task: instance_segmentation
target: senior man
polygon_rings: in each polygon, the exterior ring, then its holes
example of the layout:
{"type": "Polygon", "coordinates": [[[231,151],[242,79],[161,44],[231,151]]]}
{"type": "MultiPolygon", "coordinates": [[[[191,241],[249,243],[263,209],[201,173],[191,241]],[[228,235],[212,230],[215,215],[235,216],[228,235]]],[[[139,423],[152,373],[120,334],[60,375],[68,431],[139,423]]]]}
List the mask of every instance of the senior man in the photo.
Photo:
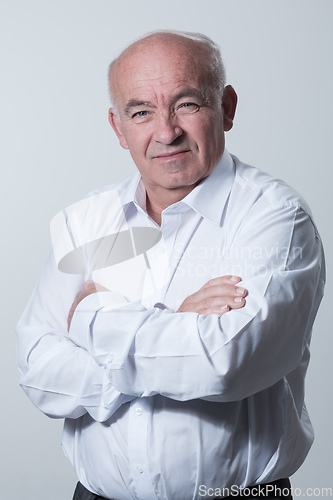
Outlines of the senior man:
{"type": "Polygon", "coordinates": [[[225,74],[217,46],[204,35],[174,32],[155,32],[133,43],[110,65],[110,90],[113,104],[108,117],[122,147],[128,149],[140,173],[125,182],[97,190],[81,202],[67,209],[55,223],[54,251],[41,276],[33,296],[19,324],[18,333],[21,385],[36,406],[51,417],[66,418],[62,446],[80,478],[73,499],[160,500],[183,500],[237,496],[243,487],[247,497],[291,498],[289,477],[302,465],[314,437],[304,401],[304,380],[308,364],[311,330],[324,288],[324,260],[320,238],[307,204],[292,188],[231,156],[225,148],[224,132],[232,128],[237,98],[232,86],[225,86],[225,74]]]}

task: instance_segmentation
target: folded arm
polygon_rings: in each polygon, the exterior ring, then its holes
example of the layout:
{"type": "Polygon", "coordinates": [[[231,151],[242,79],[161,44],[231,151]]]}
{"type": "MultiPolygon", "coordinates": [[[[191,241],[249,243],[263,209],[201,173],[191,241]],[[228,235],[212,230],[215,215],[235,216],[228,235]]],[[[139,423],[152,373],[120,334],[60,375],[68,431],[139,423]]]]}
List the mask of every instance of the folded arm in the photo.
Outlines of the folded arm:
{"type": "MultiPolygon", "coordinates": [[[[17,327],[18,353],[20,384],[31,400],[42,411],[53,418],[77,418],[87,412],[97,421],[105,421],[125,402],[129,401],[134,398],[121,393],[113,387],[103,368],[99,366],[91,355],[85,350],[80,348],[68,337],[67,320],[69,310],[77,295],[83,293],[84,276],[64,274],[58,270],[52,253],[43,271],[32,296],[22,317],[17,327]]],[[[125,300],[118,296],[119,304],[126,304],[125,300]]]]}
{"type": "Polygon", "coordinates": [[[245,278],[241,286],[249,291],[245,307],[233,310],[224,315],[214,314],[204,315],[197,312],[177,312],[155,308],[147,310],[138,303],[114,309],[111,296],[108,308],[108,293],[104,295],[105,306],[98,307],[101,294],[94,294],[84,299],[74,313],[70,334],[73,341],[89,352],[100,366],[104,367],[113,386],[122,393],[138,397],[160,394],[178,400],[205,398],[221,401],[239,400],[267,388],[297,368],[307,347],[313,322],[322,295],[323,283],[323,260],[321,244],[311,219],[300,209],[293,207],[282,210],[272,211],[257,224],[243,227],[234,243],[234,250],[224,263],[226,273],[233,274],[234,269],[241,270],[245,278]],[[236,249],[246,249],[247,258],[236,249]]]}
{"type": "MultiPolygon", "coordinates": [[[[115,388],[104,367],[91,352],[78,346],[69,338],[67,330],[74,313],[88,297],[92,298],[91,306],[85,307],[85,318],[109,306],[119,311],[126,306],[127,301],[119,295],[111,292],[105,293],[106,289],[90,281],[84,282],[85,276],[62,274],[57,268],[53,255],[51,255],[27,307],[17,327],[20,380],[20,384],[29,397],[40,410],[53,418],[77,418],[87,412],[97,421],[105,421],[123,404],[133,399],[135,395],[123,393],[115,388]]],[[[231,307],[243,307],[245,291],[237,291],[238,278],[232,281],[228,277],[215,280],[213,286],[206,285],[198,294],[194,294],[184,301],[182,308],[193,307],[207,314],[217,311],[222,315],[229,311],[231,307]],[[236,297],[240,298],[241,302],[233,302],[236,297]]],[[[135,304],[134,308],[141,307],[135,304]]]]}

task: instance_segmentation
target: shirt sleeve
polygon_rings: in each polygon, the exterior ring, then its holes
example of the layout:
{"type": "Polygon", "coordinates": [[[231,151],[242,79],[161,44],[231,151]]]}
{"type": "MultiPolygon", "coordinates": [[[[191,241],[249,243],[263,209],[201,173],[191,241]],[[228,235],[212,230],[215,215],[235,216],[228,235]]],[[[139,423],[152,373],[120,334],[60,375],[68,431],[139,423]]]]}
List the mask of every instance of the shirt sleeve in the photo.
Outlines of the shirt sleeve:
{"type": "MultiPolygon", "coordinates": [[[[88,351],[79,347],[69,338],[67,330],[67,319],[70,308],[76,296],[82,293],[86,276],[65,274],[59,271],[52,253],[43,271],[28,305],[17,327],[18,351],[20,384],[34,404],[47,415],[56,418],[77,418],[88,412],[96,421],[105,421],[124,403],[134,398],[121,393],[114,388],[104,369],[99,365],[88,351]]],[[[120,295],[106,293],[108,306],[113,301],[118,306],[126,302],[120,295]]],[[[100,307],[104,306],[105,299],[101,293],[100,307]]]]}
{"type": "Polygon", "coordinates": [[[105,306],[96,309],[96,297],[90,296],[81,302],[74,315],[70,332],[71,339],[93,356],[97,364],[103,367],[113,387],[121,393],[139,397],[144,397],[159,394],[178,400],[201,398],[217,401],[232,401],[239,400],[265,389],[296,369],[307,355],[312,326],[323,293],[324,279],[324,267],[321,241],[310,217],[300,207],[288,206],[259,212],[247,218],[234,239],[221,265],[222,274],[238,274],[244,279],[242,284],[248,291],[245,308],[233,310],[222,316],[214,315],[205,316],[192,313],[179,313],[158,307],[146,309],[137,303],[116,308],[105,306]]]}

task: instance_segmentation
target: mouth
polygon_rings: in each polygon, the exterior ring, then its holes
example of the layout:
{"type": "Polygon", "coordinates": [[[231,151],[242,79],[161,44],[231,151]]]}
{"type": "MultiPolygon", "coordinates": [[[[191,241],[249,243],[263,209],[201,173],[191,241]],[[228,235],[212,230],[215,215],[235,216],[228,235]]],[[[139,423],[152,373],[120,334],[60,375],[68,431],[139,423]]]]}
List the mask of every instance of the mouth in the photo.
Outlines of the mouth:
{"type": "Polygon", "coordinates": [[[154,158],[163,161],[171,161],[179,159],[183,156],[187,154],[191,150],[182,150],[178,151],[173,151],[156,155],[154,158]]]}

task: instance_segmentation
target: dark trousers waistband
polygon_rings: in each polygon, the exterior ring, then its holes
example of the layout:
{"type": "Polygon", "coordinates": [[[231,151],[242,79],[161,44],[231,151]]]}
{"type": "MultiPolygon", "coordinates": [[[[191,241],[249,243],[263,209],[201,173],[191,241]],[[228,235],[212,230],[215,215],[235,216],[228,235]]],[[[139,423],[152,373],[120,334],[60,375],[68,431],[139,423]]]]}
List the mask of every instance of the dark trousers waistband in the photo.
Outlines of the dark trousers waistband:
{"type": "Polygon", "coordinates": [[[74,493],[73,500],[99,500],[97,499],[106,500],[113,500],[111,499],[106,499],[93,493],[88,490],[79,482],[78,482],[74,493]]]}
{"type": "MultiPolygon", "coordinates": [[[[242,490],[235,490],[232,495],[225,497],[213,497],[209,495],[203,496],[199,496],[198,500],[205,498],[211,500],[223,499],[224,500],[236,500],[237,496],[242,499],[243,498],[250,500],[258,500],[267,498],[268,499],[292,500],[291,489],[291,485],[289,479],[282,479],[269,483],[259,485],[251,486],[242,490]],[[240,493],[237,495],[237,491],[240,493]]],[[[104,497],[96,495],[88,490],[80,483],[78,483],[74,493],[73,500],[117,500],[112,498],[107,499],[104,497]]]]}

